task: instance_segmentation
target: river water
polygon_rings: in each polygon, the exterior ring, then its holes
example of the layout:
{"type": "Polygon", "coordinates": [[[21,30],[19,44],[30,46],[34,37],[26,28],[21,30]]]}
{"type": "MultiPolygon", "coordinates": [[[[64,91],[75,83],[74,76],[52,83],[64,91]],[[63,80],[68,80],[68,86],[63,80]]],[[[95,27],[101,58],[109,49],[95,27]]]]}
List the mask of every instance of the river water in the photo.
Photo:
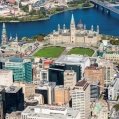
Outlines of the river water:
{"type": "MultiPolygon", "coordinates": [[[[101,11],[94,8],[89,8],[91,9],[80,9],[69,11],[68,11],[61,13],[55,15],[50,18],[51,19],[45,20],[29,22],[25,22],[11,23],[6,23],[7,34],[9,38],[10,34],[11,34],[14,38],[16,34],[17,34],[19,38],[24,37],[31,37],[35,35],[42,34],[46,34],[50,33],[54,30],[57,30],[57,25],[60,24],[62,28],[63,24],[66,24],[66,28],[69,28],[70,24],[71,16],[73,12],[75,20],[76,26],[80,20],[80,18],[85,25],[86,25],[87,29],[90,29],[92,24],[93,26],[94,24],[94,29],[96,29],[96,26],[99,25],[100,29],[100,33],[103,34],[110,35],[119,36],[119,15],[112,13],[109,15],[104,12],[101,11]]],[[[0,33],[1,35],[2,27],[2,23],[0,23],[0,33]]]]}

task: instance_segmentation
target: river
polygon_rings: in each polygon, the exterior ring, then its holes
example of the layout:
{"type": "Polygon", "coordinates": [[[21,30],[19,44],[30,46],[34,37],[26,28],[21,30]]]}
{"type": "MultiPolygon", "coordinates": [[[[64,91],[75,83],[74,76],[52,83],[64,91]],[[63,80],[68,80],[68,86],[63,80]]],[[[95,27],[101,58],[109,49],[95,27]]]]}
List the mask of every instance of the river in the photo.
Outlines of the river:
{"type": "MultiPolygon", "coordinates": [[[[80,9],[69,11],[68,11],[61,13],[55,15],[50,18],[51,19],[45,20],[30,22],[28,22],[6,23],[7,34],[9,38],[10,34],[14,37],[17,34],[19,38],[24,37],[31,37],[35,35],[42,34],[46,34],[50,33],[54,30],[57,30],[57,25],[60,24],[62,28],[63,24],[66,24],[66,28],[69,28],[70,24],[71,16],[73,12],[75,20],[76,26],[80,20],[80,18],[85,25],[86,25],[87,29],[90,29],[91,25],[94,25],[94,29],[96,29],[96,26],[99,25],[100,29],[100,33],[103,34],[110,35],[119,36],[119,15],[114,14],[112,13],[109,15],[101,11],[94,8],[91,8],[87,9],[80,9]]],[[[0,23],[0,33],[1,35],[2,27],[2,23],[0,23]]]]}

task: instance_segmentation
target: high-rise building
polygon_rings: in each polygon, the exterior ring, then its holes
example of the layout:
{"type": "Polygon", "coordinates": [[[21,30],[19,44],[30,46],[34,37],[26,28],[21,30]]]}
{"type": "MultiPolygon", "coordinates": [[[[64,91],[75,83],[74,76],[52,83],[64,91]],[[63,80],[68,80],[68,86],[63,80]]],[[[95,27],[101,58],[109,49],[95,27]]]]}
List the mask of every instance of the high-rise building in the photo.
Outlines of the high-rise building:
{"type": "Polygon", "coordinates": [[[52,82],[56,82],[56,85],[64,85],[64,71],[67,70],[71,70],[75,72],[76,74],[76,82],[84,77],[84,69],[88,66],[90,66],[90,60],[89,58],[77,55],[64,55],[60,57],[59,57],[55,62],[54,64],[50,65],[49,72],[49,81],[52,82]]]}
{"type": "Polygon", "coordinates": [[[1,109],[1,113],[2,115],[2,111],[3,111],[3,119],[4,119],[5,113],[6,113],[5,106],[5,86],[0,86],[0,92],[1,104],[1,108],[3,103],[3,110],[2,110],[1,109]]]}
{"type": "Polygon", "coordinates": [[[13,72],[14,81],[17,81],[30,82],[32,81],[32,62],[28,59],[24,59],[17,57],[11,57],[8,59],[9,60],[5,62],[5,69],[12,70],[13,72]]]}
{"type": "Polygon", "coordinates": [[[14,84],[13,85],[18,87],[22,87],[24,95],[25,99],[26,98],[30,96],[35,94],[35,85],[32,83],[18,82],[14,82],[14,84]]]}
{"type": "Polygon", "coordinates": [[[21,114],[21,119],[83,119],[81,118],[80,117],[80,112],[77,110],[73,110],[72,108],[68,108],[61,106],[44,105],[43,105],[38,105],[40,106],[28,106],[21,114]]]}
{"type": "Polygon", "coordinates": [[[104,88],[104,83],[106,78],[105,67],[89,66],[91,67],[87,67],[86,66],[84,75],[87,80],[90,84],[92,82],[99,81],[100,82],[101,90],[101,92],[105,90],[104,89],[103,86],[104,88]]]}
{"type": "Polygon", "coordinates": [[[72,89],[75,85],[77,81],[76,72],[75,72],[72,70],[65,70],[64,75],[64,87],[72,89]]]}
{"type": "Polygon", "coordinates": [[[55,89],[55,95],[54,93],[55,103],[57,105],[68,105],[70,100],[70,94],[69,89],[65,88],[62,86],[56,86],[55,89]]]}
{"type": "Polygon", "coordinates": [[[4,115],[3,106],[3,102],[2,97],[3,99],[2,94],[0,94],[0,119],[4,119],[4,115]]]}
{"type": "Polygon", "coordinates": [[[100,93],[100,89],[99,84],[100,86],[99,81],[94,81],[96,82],[92,82],[90,85],[90,95],[91,101],[94,101],[99,98],[100,93]]]}
{"type": "Polygon", "coordinates": [[[6,30],[5,23],[3,23],[2,35],[1,39],[1,43],[2,45],[6,45],[7,43],[7,35],[6,30]]]}
{"type": "Polygon", "coordinates": [[[90,86],[88,82],[84,79],[82,80],[80,80],[72,90],[71,92],[72,102],[72,108],[75,110],[79,110],[80,112],[81,119],[88,119],[90,115],[90,110],[91,112],[90,107],[90,86]]]}
{"type": "Polygon", "coordinates": [[[98,58],[97,62],[99,67],[105,67],[106,72],[105,75],[106,73],[106,78],[104,83],[107,87],[110,83],[111,84],[112,81],[115,73],[114,66],[113,62],[112,62],[108,60],[98,58]]]}
{"type": "Polygon", "coordinates": [[[6,86],[11,86],[13,83],[13,72],[10,70],[0,70],[0,84],[6,86]]]}
{"type": "Polygon", "coordinates": [[[9,86],[11,87],[7,87],[5,90],[5,113],[10,113],[14,111],[22,111],[24,108],[24,95],[22,91],[22,88],[14,86],[9,86]]]}
{"type": "Polygon", "coordinates": [[[53,104],[54,100],[54,89],[56,84],[54,83],[56,82],[51,82],[44,81],[40,82],[40,84],[36,87],[35,92],[35,93],[40,94],[42,94],[44,99],[44,104],[53,104]]]}

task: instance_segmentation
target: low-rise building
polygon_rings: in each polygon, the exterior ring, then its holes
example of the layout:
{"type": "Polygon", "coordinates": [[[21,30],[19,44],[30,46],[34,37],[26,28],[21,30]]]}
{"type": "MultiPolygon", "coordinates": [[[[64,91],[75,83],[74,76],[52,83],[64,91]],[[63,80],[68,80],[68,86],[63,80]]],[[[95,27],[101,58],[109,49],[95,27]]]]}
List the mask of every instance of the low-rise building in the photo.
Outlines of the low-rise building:
{"type": "Polygon", "coordinates": [[[0,70],[0,85],[9,86],[11,86],[13,83],[13,74],[12,70],[0,70]]]}
{"type": "Polygon", "coordinates": [[[80,117],[80,112],[78,110],[74,110],[71,108],[62,107],[58,106],[46,105],[40,105],[38,106],[29,106],[23,111],[21,115],[21,119],[83,119],[81,118],[80,117]]]}
{"type": "Polygon", "coordinates": [[[91,119],[108,119],[108,115],[109,109],[107,102],[104,100],[101,99],[97,101],[93,104],[92,117],[91,119]]]}
{"type": "Polygon", "coordinates": [[[105,52],[104,57],[106,60],[110,60],[114,62],[119,62],[119,54],[115,53],[106,53],[105,52]]]}
{"type": "Polygon", "coordinates": [[[21,119],[21,111],[15,111],[17,112],[13,112],[9,114],[10,113],[7,113],[5,119],[21,119]]]}

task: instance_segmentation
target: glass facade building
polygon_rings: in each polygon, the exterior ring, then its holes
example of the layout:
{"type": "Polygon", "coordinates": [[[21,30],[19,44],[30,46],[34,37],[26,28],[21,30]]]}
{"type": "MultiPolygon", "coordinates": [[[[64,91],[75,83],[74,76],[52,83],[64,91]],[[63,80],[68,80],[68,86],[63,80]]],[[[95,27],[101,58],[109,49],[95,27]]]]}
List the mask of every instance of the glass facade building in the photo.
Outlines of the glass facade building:
{"type": "Polygon", "coordinates": [[[28,60],[15,57],[11,57],[6,63],[5,61],[5,69],[12,70],[13,72],[14,81],[17,81],[30,82],[32,81],[32,62],[28,60]]]}
{"type": "Polygon", "coordinates": [[[50,67],[48,71],[49,75],[49,81],[52,82],[56,82],[56,85],[64,85],[64,71],[67,70],[72,70],[76,72],[77,82],[79,82],[77,81],[81,79],[81,66],[79,65],[70,65],[66,64],[62,65],[58,64],[53,64],[51,65],[50,66],[50,67]]]}

